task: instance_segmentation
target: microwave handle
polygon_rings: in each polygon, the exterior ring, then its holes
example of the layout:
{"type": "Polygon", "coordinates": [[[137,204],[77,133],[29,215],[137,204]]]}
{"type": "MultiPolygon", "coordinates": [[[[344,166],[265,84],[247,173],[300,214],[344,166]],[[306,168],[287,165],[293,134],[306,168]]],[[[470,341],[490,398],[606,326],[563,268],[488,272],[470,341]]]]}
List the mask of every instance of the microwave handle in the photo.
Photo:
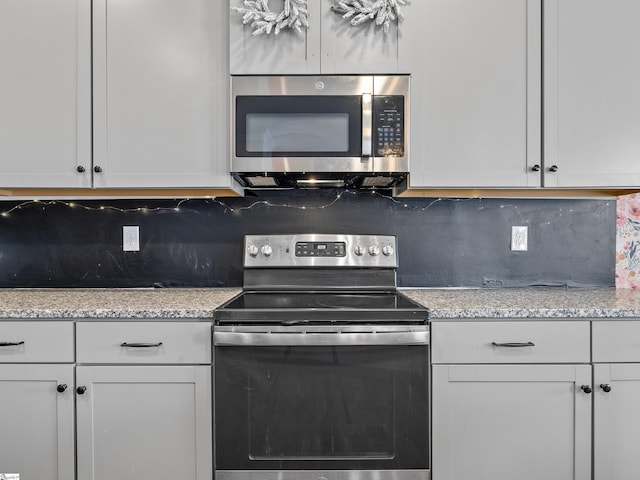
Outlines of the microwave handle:
{"type": "Polygon", "coordinates": [[[362,157],[370,157],[372,153],[372,94],[363,94],[362,97],[362,157]]]}

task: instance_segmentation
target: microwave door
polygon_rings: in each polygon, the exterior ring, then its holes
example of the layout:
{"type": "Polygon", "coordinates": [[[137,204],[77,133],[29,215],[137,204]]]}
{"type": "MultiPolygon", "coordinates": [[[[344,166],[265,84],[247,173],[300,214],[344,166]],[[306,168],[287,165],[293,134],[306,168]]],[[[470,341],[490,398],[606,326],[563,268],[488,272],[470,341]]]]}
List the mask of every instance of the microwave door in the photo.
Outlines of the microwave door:
{"type": "MultiPolygon", "coordinates": [[[[316,157],[321,158],[360,157],[362,153],[362,123],[363,109],[361,96],[236,96],[236,116],[235,120],[236,146],[236,157],[242,157],[292,158],[316,157]]],[[[369,105],[366,110],[370,116],[371,109],[369,105]]]]}

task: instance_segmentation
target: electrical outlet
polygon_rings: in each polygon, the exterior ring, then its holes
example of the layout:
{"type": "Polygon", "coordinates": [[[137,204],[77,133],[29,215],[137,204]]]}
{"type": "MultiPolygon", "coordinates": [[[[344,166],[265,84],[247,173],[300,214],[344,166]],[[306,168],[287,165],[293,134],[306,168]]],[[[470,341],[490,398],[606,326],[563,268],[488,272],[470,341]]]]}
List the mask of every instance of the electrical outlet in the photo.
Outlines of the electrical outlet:
{"type": "Polygon", "coordinates": [[[123,251],[140,251],[139,234],[139,226],[123,226],[123,251]]]}
{"type": "Polygon", "coordinates": [[[528,226],[511,226],[511,251],[528,251],[528,226]]]}

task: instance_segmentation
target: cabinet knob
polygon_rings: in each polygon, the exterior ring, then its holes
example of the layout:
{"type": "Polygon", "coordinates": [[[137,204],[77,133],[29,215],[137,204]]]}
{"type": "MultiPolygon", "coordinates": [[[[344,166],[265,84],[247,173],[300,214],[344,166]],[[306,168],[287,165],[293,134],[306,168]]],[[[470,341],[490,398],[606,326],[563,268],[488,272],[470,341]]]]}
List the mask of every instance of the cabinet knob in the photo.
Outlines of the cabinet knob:
{"type": "Polygon", "coordinates": [[[78,395],[83,395],[86,391],[86,386],[80,386],[78,387],[77,387],[76,391],[78,395]]]}
{"type": "Polygon", "coordinates": [[[600,384],[600,386],[603,391],[607,393],[611,391],[612,388],[611,387],[609,384],[600,384]]]}
{"type": "Polygon", "coordinates": [[[84,166],[80,165],[78,166],[77,167],[77,172],[80,173],[84,173],[86,170],[84,166]]]}
{"type": "Polygon", "coordinates": [[[102,167],[97,165],[97,166],[94,167],[94,172],[97,173],[101,173],[102,171],[102,167]]]}
{"type": "Polygon", "coordinates": [[[592,392],[591,386],[589,385],[581,385],[581,387],[580,387],[583,391],[584,393],[589,394],[592,392]]]}
{"type": "Polygon", "coordinates": [[[68,388],[67,384],[58,384],[56,390],[57,388],[57,392],[62,393],[68,388]]]}
{"type": "Polygon", "coordinates": [[[549,167],[549,172],[557,172],[558,170],[558,166],[556,165],[551,165],[553,166],[549,167]]]}
{"type": "Polygon", "coordinates": [[[539,172],[541,169],[540,165],[536,164],[531,167],[531,171],[535,172],[539,172]]]}

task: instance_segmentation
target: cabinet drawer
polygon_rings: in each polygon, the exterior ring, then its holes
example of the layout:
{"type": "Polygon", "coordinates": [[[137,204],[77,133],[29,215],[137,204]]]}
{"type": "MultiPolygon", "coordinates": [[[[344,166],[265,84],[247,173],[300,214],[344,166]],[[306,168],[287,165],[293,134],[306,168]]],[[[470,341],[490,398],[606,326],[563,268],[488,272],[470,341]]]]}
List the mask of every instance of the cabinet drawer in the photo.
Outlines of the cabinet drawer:
{"type": "Polygon", "coordinates": [[[211,324],[203,322],[78,322],[76,328],[76,341],[77,363],[86,363],[129,364],[133,363],[148,364],[211,364],[211,324]]]}
{"type": "Polygon", "coordinates": [[[490,322],[481,321],[465,322],[433,322],[432,327],[432,363],[586,363],[590,361],[590,329],[589,322],[573,321],[552,321],[536,322],[520,321],[490,322]]]}
{"type": "Polygon", "coordinates": [[[73,322],[37,321],[0,321],[0,363],[70,363],[74,361],[74,345],[73,322]]]}
{"type": "Polygon", "coordinates": [[[593,362],[640,362],[640,321],[594,321],[592,329],[593,335],[593,362]]]}

